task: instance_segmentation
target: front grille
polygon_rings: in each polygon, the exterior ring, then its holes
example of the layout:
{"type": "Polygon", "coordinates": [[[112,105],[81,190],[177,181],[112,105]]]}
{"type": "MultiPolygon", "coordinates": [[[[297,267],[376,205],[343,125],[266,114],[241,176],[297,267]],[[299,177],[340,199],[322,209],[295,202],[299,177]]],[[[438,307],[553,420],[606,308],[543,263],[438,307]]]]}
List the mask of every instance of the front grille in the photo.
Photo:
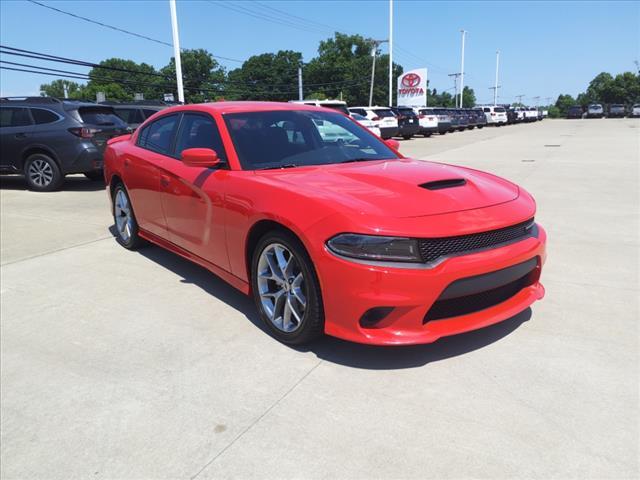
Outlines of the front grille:
{"type": "Polygon", "coordinates": [[[442,257],[479,250],[514,241],[532,235],[534,219],[531,219],[524,222],[511,226],[495,230],[473,234],[440,238],[418,239],[421,257],[423,262],[427,263],[432,262],[442,257]]]}
{"type": "Polygon", "coordinates": [[[515,295],[527,286],[531,284],[531,275],[527,274],[519,279],[502,286],[489,290],[465,296],[443,300],[439,300],[435,302],[424,317],[423,323],[430,321],[470,314],[499,304],[507,300],[515,295]]]}

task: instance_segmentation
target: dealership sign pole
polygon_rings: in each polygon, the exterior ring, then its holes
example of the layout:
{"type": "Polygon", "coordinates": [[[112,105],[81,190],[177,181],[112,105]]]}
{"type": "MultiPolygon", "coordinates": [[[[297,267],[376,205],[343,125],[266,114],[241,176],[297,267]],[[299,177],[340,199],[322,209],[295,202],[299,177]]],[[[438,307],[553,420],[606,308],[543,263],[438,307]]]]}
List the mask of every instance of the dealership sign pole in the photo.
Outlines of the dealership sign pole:
{"type": "Polygon", "coordinates": [[[389,0],[389,101],[388,106],[393,106],[393,0],[389,0]]]}
{"type": "Polygon", "coordinates": [[[421,68],[408,71],[397,78],[397,106],[420,107],[426,107],[427,97],[427,68],[421,68]]]}

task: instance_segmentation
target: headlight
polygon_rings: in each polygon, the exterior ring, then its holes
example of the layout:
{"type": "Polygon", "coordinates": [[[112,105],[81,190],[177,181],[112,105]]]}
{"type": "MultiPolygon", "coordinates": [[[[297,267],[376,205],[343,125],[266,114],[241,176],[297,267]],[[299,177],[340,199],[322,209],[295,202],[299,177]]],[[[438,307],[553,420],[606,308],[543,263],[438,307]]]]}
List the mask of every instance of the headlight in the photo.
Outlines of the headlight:
{"type": "Polygon", "coordinates": [[[417,241],[409,238],[380,236],[363,235],[346,233],[340,234],[330,239],[327,243],[328,248],[335,253],[347,257],[367,260],[382,261],[415,262],[421,262],[417,241]]]}

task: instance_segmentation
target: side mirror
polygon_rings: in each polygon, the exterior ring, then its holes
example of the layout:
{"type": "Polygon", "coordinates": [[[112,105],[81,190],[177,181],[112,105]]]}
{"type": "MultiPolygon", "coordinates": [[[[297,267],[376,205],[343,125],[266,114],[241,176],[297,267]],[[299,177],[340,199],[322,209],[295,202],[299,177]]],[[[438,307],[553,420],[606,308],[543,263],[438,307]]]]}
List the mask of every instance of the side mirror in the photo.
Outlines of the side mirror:
{"type": "Polygon", "coordinates": [[[182,151],[181,157],[184,164],[188,166],[195,167],[209,168],[220,165],[221,161],[214,150],[206,148],[190,148],[182,151]]]}
{"type": "Polygon", "coordinates": [[[386,139],[388,140],[384,140],[384,142],[386,145],[394,150],[399,151],[400,145],[399,141],[392,139],[386,139]]]}

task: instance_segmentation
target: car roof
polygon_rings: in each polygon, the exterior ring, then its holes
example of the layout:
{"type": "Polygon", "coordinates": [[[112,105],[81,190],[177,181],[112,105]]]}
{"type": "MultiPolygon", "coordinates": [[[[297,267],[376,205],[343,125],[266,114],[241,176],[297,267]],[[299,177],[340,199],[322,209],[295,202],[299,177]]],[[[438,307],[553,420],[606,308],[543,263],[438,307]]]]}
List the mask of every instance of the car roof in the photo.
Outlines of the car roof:
{"type": "Polygon", "coordinates": [[[170,107],[161,111],[165,113],[184,111],[198,111],[223,114],[230,113],[263,112],[272,111],[298,111],[302,110],[317,111],[327,111],[327,108],[297,103],[281,102],[240,101],[221,101],[217,102],[181,105],[170,107]]]}

